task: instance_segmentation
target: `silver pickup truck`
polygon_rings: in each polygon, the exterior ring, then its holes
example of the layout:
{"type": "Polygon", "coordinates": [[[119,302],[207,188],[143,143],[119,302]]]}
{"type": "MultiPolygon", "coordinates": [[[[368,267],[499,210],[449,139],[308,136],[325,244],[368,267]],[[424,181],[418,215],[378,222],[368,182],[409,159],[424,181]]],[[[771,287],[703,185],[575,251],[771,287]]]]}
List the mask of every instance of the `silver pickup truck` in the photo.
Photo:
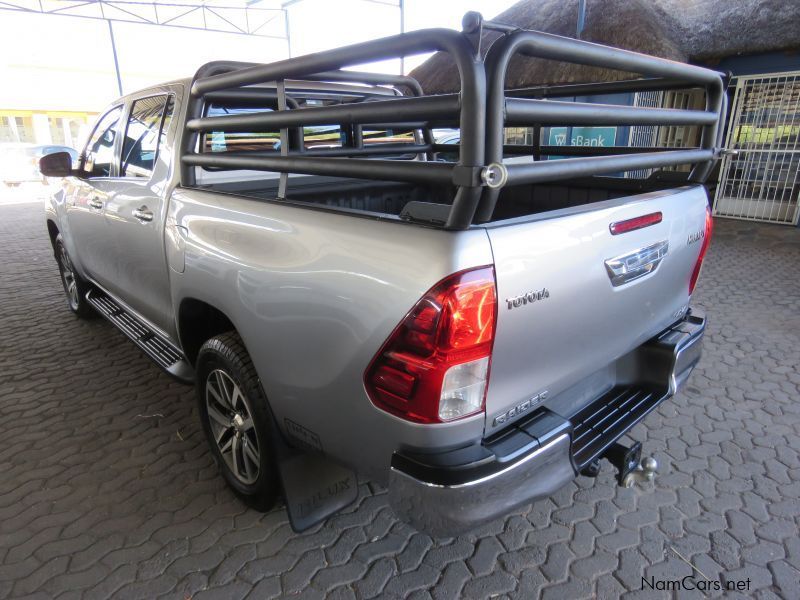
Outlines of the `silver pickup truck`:
{"type": "Polygon", "coordinates": [[[619,439],[683,384],[699,358],[705,321],[689,304],[713,226],[703,183],[717,157],[725,100],[720,74],[701,68],[549,34],[514,29],[468,14],[463,31],[425,30],[269,64],[217,62],[204,65],[193,77],[125,95],[102,113],[76,165],[63,153],[42,158],[41,171],[65,182],[46,205],[46,221],[70,309],[79,317],[104,315],[170,375],[196,386],[199,417],[220,470],[233,490],[254,508],[267,509],[281,492],[296,530],[311,526],[356,499],[357,473],[387,486],[391,506],[402,519],[433,535],[452,536],[559,489],[579,474],[595,475],[601,458],[610,459],[623,482],[642,470],[639,444],[624,446],[619,439]],[[677,148],[541,144],[549,127],[681,127],[694,133],[695,145],[677,148]],[[504,84],[508,61],[518,56],[580,63],[638,74],[637,78],[604,83],[547,86],[507,91],[504,84]],[[427,96],[412,77],[341,70],[345,67],[429,51],[449,52],[461,77],[460,93],[427,96]],[[705,91],[704,110],[652,108],[584,101],[590,96],[692,88],[705,91]],[[528,145],[504,144],[506,127],[533,128],[534,142],[528,145]],[[457,130],[456,144],[436,144],[433,128],[457,130]],[[479,48],[483,33],[497,38],[486,53],[479,48]]]}

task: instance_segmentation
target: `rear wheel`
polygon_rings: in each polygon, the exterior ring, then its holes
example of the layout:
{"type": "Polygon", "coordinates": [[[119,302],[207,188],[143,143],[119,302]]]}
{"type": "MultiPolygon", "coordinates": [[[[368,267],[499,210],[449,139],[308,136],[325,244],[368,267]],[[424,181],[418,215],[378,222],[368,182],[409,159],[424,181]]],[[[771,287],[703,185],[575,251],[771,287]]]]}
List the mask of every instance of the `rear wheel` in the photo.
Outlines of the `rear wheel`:
{"type": "Polygon", "coordinates": [[[82,279],[75,270],[67,251],[61,234],[58,234],[55,239],[54,246],[55,254],[58,265],[62,283],[66,296],[67,303],[70,310],[80,318],[89,318],[93,317],[97,314],[85,298],[90,289],[90,284],[82,279]]]}
{"type": "Polygon", "coordinates": [[[271,417],[263,391],[251,360],[239,336],[232,331],[215,337],[204,343],[199,352],[197,362],[197,392],[198,410],[203,428],[212,452],[227,483],[248,505],[259,510],[267,510],[273,506],[279,490],[276,468],[271,450],[271,417]]]}

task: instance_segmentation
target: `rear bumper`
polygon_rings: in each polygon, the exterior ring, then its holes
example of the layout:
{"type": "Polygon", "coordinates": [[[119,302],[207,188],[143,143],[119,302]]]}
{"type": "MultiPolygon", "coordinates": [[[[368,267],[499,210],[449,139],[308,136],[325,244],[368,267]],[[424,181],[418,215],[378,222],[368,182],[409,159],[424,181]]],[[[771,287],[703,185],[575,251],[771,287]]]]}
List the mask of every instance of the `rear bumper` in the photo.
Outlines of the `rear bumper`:
{"type": "Polygon", "coordinates": [[[705,328],[705,319],[696,313],[691,313],[682,320],[648,341],[631,354],[628,369],[635,372],[635,378],[606,392],[574,415],[564,418],[544,408],[475,445],[438,454],[397,453],[393,456],[389,485],[390,504],[401,519],[434,536],[447,537],[456,535],[511,511],[515,508],[552,494],[576,476],[582,468],[604,454],[607,449],[662,402],[673,395],[686,380],[700,358],[701,343],[705,328]]]}

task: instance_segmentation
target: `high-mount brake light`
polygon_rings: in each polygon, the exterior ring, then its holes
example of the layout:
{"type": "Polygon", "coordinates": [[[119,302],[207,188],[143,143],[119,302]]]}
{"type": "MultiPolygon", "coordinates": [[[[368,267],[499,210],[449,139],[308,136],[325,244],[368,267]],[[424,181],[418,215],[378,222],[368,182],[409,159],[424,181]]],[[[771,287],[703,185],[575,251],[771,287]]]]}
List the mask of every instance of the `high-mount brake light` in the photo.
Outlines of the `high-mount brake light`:
{"type": "Polygon", "coordinates": [[[713,219],[710,208],[706,207],[706,212],[705,225],[702,245],[696,263],[689,282],[689,294],[692,294],[698,280],[704,258],[708,249],[713,231],[713,219]]]}
{"type": "Polygon", "coordinates": [[[608,226],[612,235],[617,235],[640,229],[660,223],[662,220],[663,216],[661,212],[656,212],[621,221],[612,223],[608,226]]]}
{"type": "Polygon", "coordinates": [[[365,385],[371,401],[379,408],[407,420],[419,423],[441,423],[479,413],[484,407],[497,314],[497,300],[494,268],[487,266],[460,272],[443,279],[424,295],[401,321],[373,359],[365,374],[365,385]]]}

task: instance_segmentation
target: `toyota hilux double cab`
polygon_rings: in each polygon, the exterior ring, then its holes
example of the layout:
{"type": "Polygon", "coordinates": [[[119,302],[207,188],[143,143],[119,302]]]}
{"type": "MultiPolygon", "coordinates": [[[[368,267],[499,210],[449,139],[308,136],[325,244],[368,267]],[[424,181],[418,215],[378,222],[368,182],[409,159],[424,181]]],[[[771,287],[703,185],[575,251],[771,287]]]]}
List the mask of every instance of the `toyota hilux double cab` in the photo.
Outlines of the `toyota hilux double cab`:
{"type": "Polygon", "coordinates": [[[104,315],[166,372],[196,387],[200,420],[214,457],[230,487],[251,506],[267,510],[282,493],[294,528],[303,530],[355,500],[358,474],[387,486],[389,502],[401,519],[435,536],[452,536],[556,491],[579,474],[597,474],[599,459],[608,458],[624,480],[641,469],[640,446],[619,441],[633,426],[680,389],[699,359],[706,319],[689,305],[713,226],[703,183],[718,156],[725,99],[719,72],[591,43],[489,23],[471,12],[462,31],[424,30],[268,64],[217,61],[204,66],[192,78],[156,86],[119,98],[100,116],[76,165],[59,153],[41,159],[44,175],[64,178],[63,188],[46,203],[46,221],[69,307],[78,316],[104,315]],[[542,144],[548,127],[692,127],[698,134],[695,146],[676,148],[542,144]],[[506,68],[514,57],[567,61],[635,73],[635,78],[606,83],[554,85],[506,91],[506,68]],[[412,77],[342,70],[351,66],[435,50],[450,54],[462,81],[459,93],[428,95],[412,77]],[[579,101],[574,97],[690,88],[704,90],[707,105],[701,111],[579,101]],[[504,144],[506,127],[533,128],[532,145],[504,144]],[[433,129],[457,130],[455,143],[437,144],[433,129]],[[479,47],[482,30],[495,33],[485,58],[479,47]]]}

